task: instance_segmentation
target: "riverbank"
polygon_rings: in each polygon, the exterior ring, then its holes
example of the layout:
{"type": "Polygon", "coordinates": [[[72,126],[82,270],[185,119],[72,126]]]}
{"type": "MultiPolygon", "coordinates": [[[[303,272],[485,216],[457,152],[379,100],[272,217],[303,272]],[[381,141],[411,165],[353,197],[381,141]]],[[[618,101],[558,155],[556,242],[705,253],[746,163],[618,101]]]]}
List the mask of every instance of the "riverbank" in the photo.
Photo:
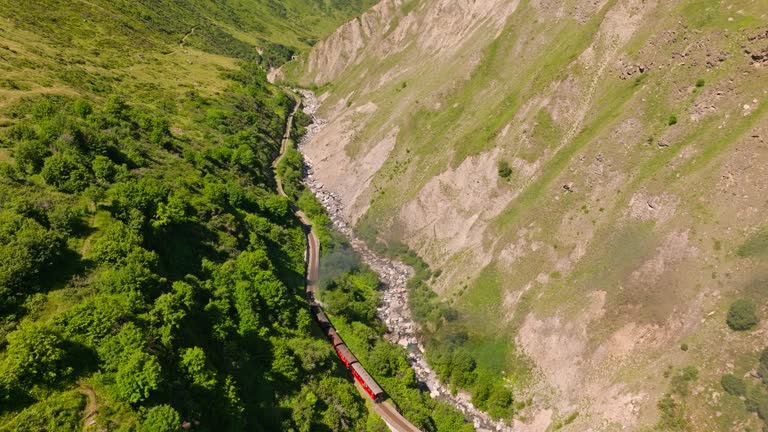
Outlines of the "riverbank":
{"type": "MultiPolygon", "coordinates": [[[[381,282],[381,303],[378,308],[378,316],[387,326],[386,340],[404,347],[409,351],[409,362],[417,377],[428,389],[432,398],[447,402],[461,411],[467,420],[471,422],[478,431],[512,431],[511,427],[502,422],[492,420],[488,414],[476,408],[471,402],[469,395],[462,393],[454,395],[439,380],[436,373],[430,368],[426,360],[425,349],[419,337],[419,326],[412,318],[408,305],[408,297],[407,280],[414,275],[413,269],[401,262],[381,256],[375,253],[361,240],[356,237],[352,228],[343,217],[343,205],[339,197],[315,179],[312,161],[304,157],[306,175],[303,181],[326,210],[335,228],[347,238],[352,247],[366,264],[378,274],[381,282]]],[[[314,94],[306,90],[300,90],[304,101],[302,110],[314,120],[298,145],[299,151],[328,123],[317,116],[318,102],[314,94]]]]}

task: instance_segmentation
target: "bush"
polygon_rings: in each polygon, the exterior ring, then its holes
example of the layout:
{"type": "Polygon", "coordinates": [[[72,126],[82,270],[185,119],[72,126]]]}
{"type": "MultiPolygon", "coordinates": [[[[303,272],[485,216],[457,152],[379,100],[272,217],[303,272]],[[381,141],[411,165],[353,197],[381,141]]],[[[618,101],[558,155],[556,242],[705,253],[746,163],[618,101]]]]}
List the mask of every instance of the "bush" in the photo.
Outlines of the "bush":
{"type": "Polygon", "coordinates": [[[17,384],[26,385],[39,382],[53,382],[70,374],[72,368],[65,367],[64,363],[66,356],[66,352],[63,347],[63,341],[59,335],[50,328],[38,323],[23,325],[17,330],[7,336],[8,345],[5,360],[2,366],[1,374],[10,385],[17,384]]]}
{"type": "Polygon", "coordinates": [[[76,340],[80,340],[94,346],[118,327],[119,322],[129,314],[127,306],[120,298],[102,295],[90,298],[78,304],[55,318],[55,322],[62,330],[64,336],[76,340]]]}
{"type": "Polygon", "coordinates": [[[501,177],[505,179],[509,179],[512,173],[512,170],[509,164],[506,160],[501,160],[497,162],[498,175],[501,177]]]}
{"type": "Polygon", "coordinates": [[[673,377],[671,381],[672,393],[683,396],[687,396],[689,392],[689,383],[698,379],[699,375],[699,371],[693,366],[687,366],[679,371],[679,373],[673,377]]]}
{"type": "Polygon", "coordinates": [[[104,234],[95,241],[91,251],[91,257],[96,261],[100,263],[119,264],[123,263],[126,259],[134,250],[139,248],[142,240],[140,236],[134,232],[122,222],[115,221],[105,230],[104,234]]]}
{"type": "Polygon", "coordinates": [[[688,423],[685,417],[685,411],[683,406],[675,400],[669,393],[657,402],[657,406],[661,413],[661,417],[657,427],[658,429],[666,431],[684,431],[688,430],[688,423]]]}
{"type": "Polygon", "coordinates": [[[85,403],[83,396],[76,391],[72,390],[64,393],[55,394],[49,398],[36,403],[28,407],[1,427],[3,431],[26,432],[52,431],[61,432],[78,432],[82,430],[80,414],[84,407],[85,403]]]}
{"type": "MultiPolygon", "coordinates": [[[[28,289],[26,285],[55,259],[61,254],[64,245],[62,235],[54,231],[48,230],[35,220],[17,214],[13,212],[0,212],[0,287],[28,289]]],[[[5,297],[0,297],[0,305],[9,300],[5,297]]]]}
{"type": "Polygon", "coordinates": [[[92,168],[97,179],[104,182],[109,183],[113,181],[116,173],[116,169],[115,165],[108,157],[99,155],[94,158],[92,164],[92,168]]]}
{"type": "Polygon", "coordinates": [[[50,152],[47,146],[39,141],[23,141],[17,144],[14,155],[19,171],[29,174],[38,173],[43,167],[46,157],[50,156],[50,152]]]}
{"type": "Polygon", "coordinates": [[[60,154],[56,154],[47,158],[42,169],[41,174],[46,183],[53,185],[62,192],[73,193],[80,192],[87,188],[90,184],[90,176],[88,170],[76,159],[73,156],[60,154]]]}
{"type": "Polygon", "coordinates": [[[123,399],[129,402],[134,403],[140,402],[149,397],[150,393],[158,388],[161,380],[161,369],[160,365],[155,357],[142,351],[136,350],[119,366],[115,380],[119,396],[123,399]]]}
{"type": "Polygon", "coordinates": [[[675,125],[678,121],[677,117],[674,114],[669,116],[667,123],[670,126],[675,125]]]}
{"type": "Polygon", "coordinates": [[[73,111],[80,117],[84,119],[88,117],[93,111],[93,109],[89,102],[83,99],[79,99],[74,102],[73,107],[73,111]]]}
{"type": "Polygon", "coordinates": [[[753,301],[746,299],[738,299],[732,303],[729,309],[726,322],[732,330],[741,331],[749,330],[753,328],[758,324],[759,320],[757,316],[756,306],[753,301]]]}
{"type": "Polygon", "coordinates": [[[745,406],[748,411],[758,413],[761,419],[765,420],[768,415],[768,395],[758,386],[752,386],[746,394],[745,406]]]}
{"type": "Polygon", "coordinates": [[[744,381],[740,378],[732,374],[727,374],[722,376],[720,382],[723,389],[728,393],[735,396],[742,396],[746,394],[746,385],[744,381]]]}
{"type": "Polygon", "coordinates": [[[180,417],[177,411],[168,405],[160,405],[153,407],[148,411],[144,421],[139,429],[139,432],[174,432],[179,430],[180,426],[180,417]]]}

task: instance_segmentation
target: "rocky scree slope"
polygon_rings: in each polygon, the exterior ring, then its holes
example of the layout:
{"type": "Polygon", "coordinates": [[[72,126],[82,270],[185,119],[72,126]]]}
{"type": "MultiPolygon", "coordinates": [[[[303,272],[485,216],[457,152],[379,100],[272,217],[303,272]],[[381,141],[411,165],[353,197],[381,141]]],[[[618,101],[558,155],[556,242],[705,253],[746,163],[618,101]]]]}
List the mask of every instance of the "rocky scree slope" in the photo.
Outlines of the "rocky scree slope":
{"type": "Polygon", "coordinates": [[[519,430],[544,430],[549,427],[601,430],[653,427],[670,413],[659,401],[670,392],[676,415],[696,430],[729,430],[734,427],[758,427],[762,423],[722,390],[718,380],[726,372],[747,377],[767,339],[765,323],[748,332],[732,332],[725,323],[728,306],[735,298],[750,298],[765,316],[768,277],[766,212],[768,56],[768,2],[624,1],[385,0],[317,45],[307,56],[283,69],[289,79],[308,85],[323,85],[321,112],[329,123],[302,148],[314,167],[314,178],[341,199],[344,219],[368,240],[407,244],[439,272],[430,285],[460,313],[445,328],[464,333],[479,375],[502,379],[523,403],[517,413],[519,430]],[[691,391],[676,389],[674,377],[687,366],[697,370],[691,391]]]}

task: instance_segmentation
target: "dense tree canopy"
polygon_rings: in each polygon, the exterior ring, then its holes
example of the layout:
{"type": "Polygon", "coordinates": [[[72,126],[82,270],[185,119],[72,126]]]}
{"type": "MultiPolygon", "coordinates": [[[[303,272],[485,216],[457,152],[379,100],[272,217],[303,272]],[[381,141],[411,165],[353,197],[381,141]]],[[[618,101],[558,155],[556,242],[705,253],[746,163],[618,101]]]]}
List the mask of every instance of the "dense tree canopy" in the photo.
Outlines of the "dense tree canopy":
{"type": "Polygon", "coordinates": [[[290,212],[287,200],[276,195],[271,167],[293,100],[267,84],[262,74],[233,80],[226,92],[209,100],[191,92],[187,100],[171,101],[196,120],[202,140],[181,139],[171,132],[171,114],[161,109],[136,105],[117,95],[89,100],[60,97],[37,97],[15,107],[16,122],[1,135],[15,159],[4,167],[0,190],[0,286],[4,351],[0,357],[0,397],[5,405],[16,404],[6,419],[0,411],[0,426],[19,412],[28,413],[30,425],[57,425],[53,430],[70,430],[80,424],[81,394],[76,392],[59,399],[60,390],[91,385],[108,406],[97,416],[104,427],[132,424],[141,431],[177,430],[182,422],[196,422],[196,430],[365,430],[367,416],[362,400],[321,335],[315,332],[303,294],[304,232],[290,212]],[[73,416],[57,416],[50,410],[75,408],[73,416]]]}

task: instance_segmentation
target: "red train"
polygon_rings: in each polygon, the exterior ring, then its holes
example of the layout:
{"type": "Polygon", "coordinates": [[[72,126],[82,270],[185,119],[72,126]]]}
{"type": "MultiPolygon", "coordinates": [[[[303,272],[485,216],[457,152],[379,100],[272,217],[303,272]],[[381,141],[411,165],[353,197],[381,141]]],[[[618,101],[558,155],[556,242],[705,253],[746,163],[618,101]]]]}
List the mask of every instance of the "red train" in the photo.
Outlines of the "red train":
{"type": "Polygon", "coordinates": [[[312,304],[311,309],[312,313],[322,330],[332,344],[338,356],[354,377],[361,385],[374,402],[379,402],[383,399],[384,391],[376,382],[364,368],[348,348],[329,321],[327,317],[320,307],[312,304]]]}

